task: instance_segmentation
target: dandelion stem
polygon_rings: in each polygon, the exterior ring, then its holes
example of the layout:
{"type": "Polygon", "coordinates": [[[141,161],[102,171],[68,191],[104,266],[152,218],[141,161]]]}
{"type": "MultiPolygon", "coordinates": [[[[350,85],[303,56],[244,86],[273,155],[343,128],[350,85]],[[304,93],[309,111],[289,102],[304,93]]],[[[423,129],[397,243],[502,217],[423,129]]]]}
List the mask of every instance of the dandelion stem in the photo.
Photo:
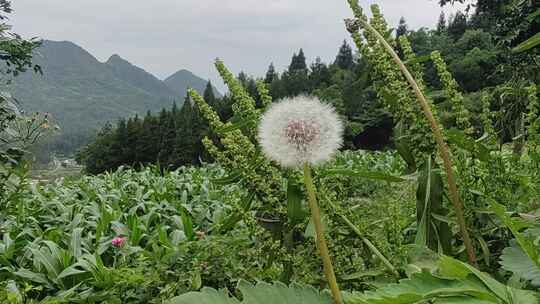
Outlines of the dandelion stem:
{"type": "Polygon", "coordinates": [[[306,163],[304,166],[304,181],[308,196],[308,200],[315,229],[317,246],[323,262],[323,269],[335,302],[335,304],[342,304],[343,302],[341,294],[337,282],[326,242],[324,235],[324,231],[321,219],[320,209],[317,202],[315,185],[314,187],[310,166],[306,163]]]}
{"type": "Polygon", "coordinates": [[[427,119],[430,124],[433,133],[438,146],[439,152],[443,161],[449,188],[450,199],[455,209],[457,220],[467,253],[469,262],[472,266],[477,266],[476,258],[476,254],[469,234],[464,216],[464,211],[463,204],[459,195],[449,149],[443,137],[441,128],[436,120],[429,104],[414,78],[405,65],[401,60],[393,48],[379,32],[366,21],[360,18],[356,19],[361,23],[363,27],[374,34],[379,42],[383,45],[386,50],[391,56],[402,72],[413,89],[427,119]]]}

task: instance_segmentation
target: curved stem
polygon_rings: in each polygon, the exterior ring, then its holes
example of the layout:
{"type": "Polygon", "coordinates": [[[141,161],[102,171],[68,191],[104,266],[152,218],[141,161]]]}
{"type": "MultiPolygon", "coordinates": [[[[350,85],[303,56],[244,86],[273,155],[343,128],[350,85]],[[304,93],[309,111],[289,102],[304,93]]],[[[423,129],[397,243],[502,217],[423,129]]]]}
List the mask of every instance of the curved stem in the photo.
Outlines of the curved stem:
{"type": "Polygon", "coordinates": [[[362,241],[382,262],[387,268],[390,272],[398,278],[400,277],[399,273],[395,267],[393,265],[378,249],[370,240],[366,238],[358,228],[358,227],[351,222],[345,215],[339,214],[338,214],[347,225],[360,237],[362,241]]]}
{"type": "Polygon", "coordinates": [[[429,104],[414,78],[405,65],[401,60],[393,48],[379,32],[363,19],[359,18],[357,20],[361,23],[363,27],[373,33],[386,50],[391,56],[402,72],[413,89],[427,119],[430,124],[433,133],[438,146],[439,152],[443,161],[448,183],[450,198],[455,210],[458,224],[462,235],[468,258],[470,264],[476,266],[476,254],[469,234],[464,216],[463,205],[460,198],[453,170],[453,166],[448,146],[444,140],[441,128],[436,120],[429,104]]]}
{"type": "Polygon", "coordinates": [[[335,275],[328,249],[324,235],[324,231],[321,219],[320,209],[317,203],[316,192],[311,173],[311,169],[307,162],[304,166],[304,181],[308,196],[308,200],[315,229],[317,246],[323,262],[323,269],[335,302],[337,304],[342,304],[343,302],[340,290],[339,289],[335,275]]]}

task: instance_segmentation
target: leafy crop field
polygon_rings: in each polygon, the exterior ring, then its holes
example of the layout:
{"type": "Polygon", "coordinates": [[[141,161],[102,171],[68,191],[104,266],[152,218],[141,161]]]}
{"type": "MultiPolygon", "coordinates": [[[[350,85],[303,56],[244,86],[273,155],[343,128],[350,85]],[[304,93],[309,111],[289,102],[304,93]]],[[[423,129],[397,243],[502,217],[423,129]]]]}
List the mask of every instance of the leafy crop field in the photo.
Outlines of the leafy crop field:
{"type": "MultiPolygon", "coordinates": [[[[238,278],[278,280],[283,272],[278,255],[270,256],[260,245],[272,248],[276,243],[255,220],[256,215],[249,212],[240,216],[234,211],[249,199],[249,192],[237,184],[222,184],[227,172],[216,165],[207,165],[200,168],[192,168],[162,173],[156,167],[137,172],[124,168],[114,173],[38,185],[21,180],[0,219],[0,247],[2,287],[1,299],[14,301],[22,299],[42,299],[40,303],[109,301],[107,303],[158,303],[175,295],[205,286],[218,288],[235,286],[238,278]],[[125,244],[115,247],[112,240],[117,237],[125,238],[125,244]]],[[[350,154],[339,158],[338,163],[353,167],[373,166],[380,168],[399,169],[401,163],[388,153],[375,156],[350,154]]],[[[350,203],[357,210],[367,210],[366,205],[372,204],[365,195],[389,189],[380,182],[344,186],[334,181],[333,186],[357,193],[357,199],[350,203]]],[[[297,274],[315,282],[321,279],[308,273],[310,266],[318,269],[316,256],[311,253],[294,262],[306,269],[297,274]]],[[[308,228],[298,237],[306,241],[307,248],[311,248],[310,233],[308,228]]],[[[361,270],[364,265],[349,265],[343,260],[348,270],[361,270]]],[[[381,215],[375,208],[370,216],[374,220],[381,215]]],[[[361,278],[353,275],[348,279],[353,282],[361,278]]],[[[395,208],[408,209],[393,202],[395,208]]],[[[408,196],[406,191],[395,196],[408,196]]]]}
{"type": "MultiPolygon", "coordinates": [[[[304,215],[293,231],[293,250],[283,245],[285,241],[261,212],[241,211],[251,194],[239,184],[227,182],[227,171],[216,165],[206,165],[200,168],[184,168],[171,172],[163,172],[154,167],[137,172],[129,169],[121,169],[114,173],[63,180],[44,185],[38,185],[24,181],[16,187],[0,219],[0,275],[2,279],[1,303],[93,303],[162,303],[184,293],[206,287],[235,289],[240,282],[242,292],[272,293],[286,285],[251,286],[246,281],[293,281],[316,286],[322,282],[319,260],[313,249],[315,245],[312,223],[304,215]],[[124,243],[114,243],[114,238],[123,238],[124,243]]],[[[395,153],[379,153],[347,152],[341,154],[331,163],[316,170],[322,196],[332,197],[332,207],[326,208],[324,220],[329,232],[329,243],[342,288],[360,290],[394,280],[402,275],[401,269],[414,272],[414,267],[441,268],[452,276],[454,271],[464,271],[483,280],[486,274],[479,274],[454,260],[444,260],[437,267],[437,256],[427,252],[412,260],[417,230],[414,175],[401,175],[402,180],[396,183],[390,180],[392,171],[396,176],[406,169],[403,161],[395,153]],[[333,176],[335,169],[353,172],[387,172],[370,178],[348,175],[333,176]]],[[[535,272],[520,273],[524,253],[515,247],[504,249],[502,263],[498,253],[490,251],[512,237],[496,226],[477,231],[475,238],[486,240],[481,265],[484,270],[490,269],[500,276],[500,264],[534,282],[539,279],[535,272]]],[[[425,273],[414,275],[410,280],[429,281],[425,287],[413,284],[388,289],[397,297],[402,293],[423,293],[422,289],[443,288],[445,283],[425,273]]],[[[478,210],[479,216],[500,223],[488,210],[478,210]]],[[[457,285],[444,292],[457,292],[462,281],[450,282],[457,285]]],[[[311,287],[298,287],[308,294],[315,292],[311,287]]],[[[175,303],[197,303],[178,298],[175,303]]],[[[452,251],[458,255],[461,250],[457,247],[452,251]]],[[[350,294],[359,301],[363,296],[350,294]]],[[[322,303],[329,303],[322,294],[322,303]]],[[[299,208],[306,210],[305,201],[299,208]]],[[[466,288],[478,288],[474,284],[466,288]]]]}

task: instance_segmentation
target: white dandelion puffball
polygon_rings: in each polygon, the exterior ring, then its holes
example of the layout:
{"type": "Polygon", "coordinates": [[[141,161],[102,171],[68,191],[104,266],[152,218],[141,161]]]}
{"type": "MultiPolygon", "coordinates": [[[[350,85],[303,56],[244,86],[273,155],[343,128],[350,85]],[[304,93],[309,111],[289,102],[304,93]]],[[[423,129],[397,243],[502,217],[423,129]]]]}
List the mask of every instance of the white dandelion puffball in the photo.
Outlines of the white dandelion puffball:
{"type": "Polygon", "coordinates": [[[271,105],[267,111],[263,114],[259,128],[259,142],[265,155],[285,167],[299,167],[306,163],[314,165],[319,164],[330,159],[333,155],[342,145],[343,124],[332,106],[322,103],[317,97],[307,96],[298,96],[293,98],[286,98],[271,105]]]}

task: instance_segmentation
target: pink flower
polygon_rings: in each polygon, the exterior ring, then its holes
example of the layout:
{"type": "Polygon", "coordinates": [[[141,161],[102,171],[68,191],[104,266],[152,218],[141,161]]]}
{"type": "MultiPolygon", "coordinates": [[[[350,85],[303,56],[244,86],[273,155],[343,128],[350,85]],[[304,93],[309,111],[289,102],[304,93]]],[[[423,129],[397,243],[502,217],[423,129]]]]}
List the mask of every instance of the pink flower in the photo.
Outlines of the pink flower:
{"type": "Polygon", "coordinates": [[[112,246],[117,247],[122,247],[127,239],[126,237],[122,237],[116,236],[118,237],[114,237],[111,242],[112,246]]]}

